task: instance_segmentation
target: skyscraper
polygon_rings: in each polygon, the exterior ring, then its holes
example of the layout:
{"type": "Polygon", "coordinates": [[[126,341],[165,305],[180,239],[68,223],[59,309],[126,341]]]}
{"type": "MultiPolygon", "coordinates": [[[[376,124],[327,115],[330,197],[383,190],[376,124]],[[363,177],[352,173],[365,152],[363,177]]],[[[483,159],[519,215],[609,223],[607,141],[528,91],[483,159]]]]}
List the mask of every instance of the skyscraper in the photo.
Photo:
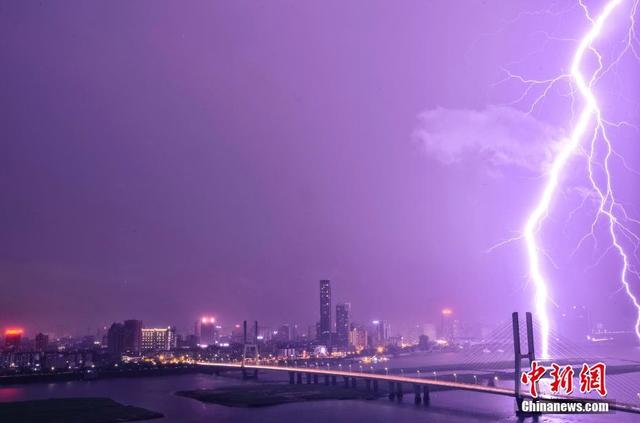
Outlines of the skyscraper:
{"type": "Polygon", "coordinates": [[[216,325],[216,321],[214,317],[206,316],[208,317],[203,317],[198,321],[196,323],[196,334],[199,338],[199,343],[202,345],[214,345],[218,339],[218,333],[216,325]]]}
{"type": "Polygon", "coordinates": [[[125,332],[123,323],[113,323],[109,329],[107,335],[107,343],[109,352],[115,355],[120,355],[124,350],[124,332],[125,332]]]}
{"type": "Polygon", "coordinates": [[[382,320],[375,320],[372,322],[373,326],[373,336],[372,340],[375,347],[384,347],[386,344],[388,339],[389,325],[388,323],[382,320]]]}
{"type": "Polygon", "coordinates": [[[331,332],[332,328],[331,321],[331,289],[329,280],[320,280],[320,329],[319,333],[320,337],[320,342],[330,346],[331,340],[331,332]]]}
{"type": "Polygon", "coordinates": [[[49,339],[48,335],[42,333],[38,333],[35,338],[35,347],[36,351],[44,351],[47,349],[48,345],[49,339]]]}
{"type": "Polygon", "coordinates": [[[142,334],[142,327],[143,325],[141,320],[125,320],[124,323],[124,350],[129,352],[136,353],[141,352],[142,334]]]}
{"type": "Polygon", "coordinates": [[[342,347],[347,347],[349,344],[350,318],[351,310],[351,303],[341,303],[336,305],[336,327],[337,343],[342,347]]]}
{"type": "Polygon", "coordinates": [[[21,342],[23,333],[23,329],[7,329],[5,332],[5,347],[9,349],[16,349],[20,347],[21,342]]]}

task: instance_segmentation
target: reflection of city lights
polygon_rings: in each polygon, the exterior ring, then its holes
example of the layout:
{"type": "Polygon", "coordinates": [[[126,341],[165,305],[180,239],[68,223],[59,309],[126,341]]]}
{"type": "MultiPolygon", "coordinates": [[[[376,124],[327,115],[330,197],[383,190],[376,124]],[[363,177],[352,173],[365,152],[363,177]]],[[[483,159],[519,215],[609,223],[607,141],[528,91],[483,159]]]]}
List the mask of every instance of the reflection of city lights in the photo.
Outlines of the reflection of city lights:
{"type": "Polygon", "coordinates": [[[452,314],[452,310],[448,308],[446,308],[442,310],[442,315],[447,316],[452,314]]]}

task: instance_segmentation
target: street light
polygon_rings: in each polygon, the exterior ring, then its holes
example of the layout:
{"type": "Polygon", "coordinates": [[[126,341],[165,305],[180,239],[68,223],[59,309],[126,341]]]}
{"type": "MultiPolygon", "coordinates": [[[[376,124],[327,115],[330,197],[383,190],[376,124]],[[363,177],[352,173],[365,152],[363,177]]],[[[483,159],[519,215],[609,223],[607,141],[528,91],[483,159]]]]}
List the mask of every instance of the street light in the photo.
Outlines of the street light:
{"type": "Polygon", "coordinates": [[[457,374],[455,373],[453,373],[455,383],[456,381],[457,383],[457,374]]]}
{"type": "Polygon", "coordinates": [[[388,369],[389,368],[385,367],[385,374],[388,375],[388,369]]]}
{"type": "Polygon", "coordinates": [[[477,376],[475,375],[473,375],[474,381],[476,385],[478,383],[477,378],[477,376]]]}
{"type": "Polygon", "coordinates": [[[435,371],[433,371],[434,378],[437,382],[437,372],[435,371]]]}

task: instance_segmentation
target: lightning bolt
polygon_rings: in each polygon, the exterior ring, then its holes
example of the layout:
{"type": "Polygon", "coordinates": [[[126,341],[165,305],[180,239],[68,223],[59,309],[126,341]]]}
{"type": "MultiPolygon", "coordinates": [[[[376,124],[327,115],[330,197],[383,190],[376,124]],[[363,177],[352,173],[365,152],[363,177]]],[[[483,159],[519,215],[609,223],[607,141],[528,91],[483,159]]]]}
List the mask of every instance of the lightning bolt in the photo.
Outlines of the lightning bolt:
{"type": "Polygon", "coordinates": [[[535,288],[535,309],[541,330],[541,352],[543,357],[549,357],[549,342],[550,320],[547,308],[550,301],[548,283],[541,270],[540,255],[545,252],[539,247],[536,235],[549,212],[550,205],[559,184],[559,179],[572,155],[582,148],[581,144],[592,127],[592,131],[587,156],[587,165],[588,178],[596,195],[598,208],[590,235],[594,235],[594,228],[599,219],[604,218],[607,223],[609,237],[622,262],[620,274],[620,283],[638,313],[634,327],[636,335],[640,338],[640,304],[629,283],[629,274],[640,276],[631,263],[629,254],[622,245],[621,236],[634,242],[637,246],[640,240],[623,222],[631,220],[622,206],[616,199],[612,188],[610,168],[610,159],[615,153],[606,129],[609,122],[603,118],[599,104],[592,88],[600,78],[619,62],[623,54],[630,50],[639,57],[633,43],[638,41],[636,37],[634,16],[638,6],[638,0],[634,1],[631,9],[629,29],[625,49],[608,67],[604,68],[602,56],[593,45],[613,12],[624,0],[609,0],[599,15],[594,18],[583,2],[579,0],[579,4],[591,25],[587,33],[580,39],[572,60],[569,73],[550,80],[529,80],[509,73],[509,77],[513,77],[528,85],[527,91],[532,85],[545,85],[544,92],[534,101],[530,111],[544,98],[554,84],[560,80],[569,79],[584,101],[584,106],[579,115],[568,139],[562,144],[551,165],[540,197],[527,219],[522,235],[525,241],[529,267],[529,274],[535,288]],[[605,150],[604,159],[600,165],[604,173],[604,182],[598,183],[595,173],[596,161],[596,148],[599,141],[604,143],[605,150]],[[598,65],[588,79],[583,73],[582,67],[585,56],[589,52],[595,55],[598,65]]]}

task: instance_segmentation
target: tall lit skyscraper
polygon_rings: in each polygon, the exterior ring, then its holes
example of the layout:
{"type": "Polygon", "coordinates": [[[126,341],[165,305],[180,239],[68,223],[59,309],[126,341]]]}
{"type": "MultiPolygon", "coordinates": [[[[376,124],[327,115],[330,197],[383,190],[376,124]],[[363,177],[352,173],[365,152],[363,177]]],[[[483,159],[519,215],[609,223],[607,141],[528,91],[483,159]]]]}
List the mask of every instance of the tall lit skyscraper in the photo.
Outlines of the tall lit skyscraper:
{"type": "Polygon", "coordinates": [[[216,325],[216,321],[214,317],[206,316],[196,322],[196,334],[199,338],[199,343],[202,345],[213,345],[217,342],[218,338],[218,333],[216,325]]]}
{"type": "Polygon", "coordinates": [[[347,347],[349,343],[350,322],[351,308],[351,303],[342,303],[336,305],[336,332],[338,345],[343,347],[347,347]]]}
{"type": "Polygon", "coordinates": [[[331,331],[332,327],[331,322],[331,288],[329,280],[320,280],[320,324],[319,330],[320,342],[330,346],[331,340],[331,331]]]}

